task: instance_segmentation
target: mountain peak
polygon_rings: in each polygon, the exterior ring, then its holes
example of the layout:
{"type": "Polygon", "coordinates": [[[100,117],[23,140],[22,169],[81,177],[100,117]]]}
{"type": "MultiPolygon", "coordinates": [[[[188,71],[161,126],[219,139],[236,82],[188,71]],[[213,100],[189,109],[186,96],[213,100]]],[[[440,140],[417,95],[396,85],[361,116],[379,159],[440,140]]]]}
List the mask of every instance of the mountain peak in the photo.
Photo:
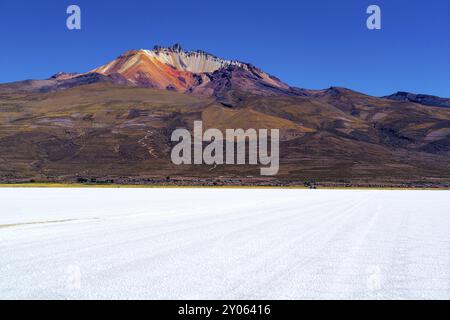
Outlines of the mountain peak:
{"type": "Polygon", "coordinates": [[[169,47],[159,46],[161,45],[156,45],[153,47],[153,51],[166,51],[179,52],[184,51],[179,43],[175,43],[175,44],[169,47]]]}
{"type": "Polygon", "coordinates": [[[424,105],[439,107],[443,107],[450,108],[450,98],[444,98],[431,95],[421,94],[416,94],[408,92],[403,91],[399,91],[391,95],[382,97],[391,100],[407,102],[412,102],[424,105]]]}
{"type": "Polygon", "coordinates": [[[60,90],[97,82],[107,82],[122,85],[151,88],[210,96],[221,96],[228,90],[266,95],[281,94],[295,95],[304,94],[284,83],[280,80],[249,63],[241,62],[237,60],[226,60],[201,50],[193,51],[184,51],[180,44],[175,44],[169,47],[155,46],[151,49],[128,50],[112,61],[93,70],[83,73],[72,73],[58,72],[46,80],[31,82],[23,82],[17,85],[26,91],[40,91],[44,92],[60,90]]]}
{"type": "Polygon", "coordinates": [[[144,49],[138,50],[129,50],[113,61],[94,70],[95,72],[104,73],[117,72],[122,73],[126,69],[147,64],[154,64],[161,68],[161,65],[168,66],[177,71],[184,72],[189,72],[197,74],[204,73],[210,73],[227,66],[233,65],[243,66],[247,64],[238,61],[222,59],[200,50],[194,51],[184,51],[179,43],[169,47],[156,46],[151,50],[144,49]]]}
{"type": "Polygon", "coordinates": [[[213,92],[217,89],[217,85],[208,86],[209,90],[194,90],[200,85],[203,89],[206,84],[213,81],[224,83],[215,73],[223,70],[221,77],[233,76],[233,83],[243,84],[247,87],[275,88],[287,90],[289,86],[250,64],[234,60],[223,59],[201,50],[193,51],[186,51],[177,43],[170,47],[154,46],[152,50],[145,49],[128,51],[109,63],[91,71],[107,76],[118,74],[134,85],[183,92],[213,92]],[[231,67],[241,70],[243,72],[224,72],[231,67]],[[245,78],[245,81],[237,81],[239,77],[245,78]],[[252,81],[255,85],[248,84],[252,81]]]}

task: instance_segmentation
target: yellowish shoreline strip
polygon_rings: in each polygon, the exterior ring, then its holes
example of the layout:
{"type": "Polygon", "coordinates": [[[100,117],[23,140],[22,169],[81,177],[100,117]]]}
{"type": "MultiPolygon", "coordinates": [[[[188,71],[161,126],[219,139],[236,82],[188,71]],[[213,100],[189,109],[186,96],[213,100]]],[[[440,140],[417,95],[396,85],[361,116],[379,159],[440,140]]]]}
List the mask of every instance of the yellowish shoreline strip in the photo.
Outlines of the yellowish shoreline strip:
{"type": "MultiPolygon", "coordinates": [[[[121,188],[146,188],[169,189],[244,189],[310,189],[309,187],[301,186],[235,186],[231,185],[221,186],[197,186],[193,185],[187,186],[163,185],[144,185],[139,184],[133,185],[111,184],[87,184],[43,183],[15,183],[11,184],[0,184],[0,188],[94,188],[108,188],[112,189],[121,188]]],[[[450,188],[439,188],[405,187],[404,188],[398,187],[354,187],[332,186],[317,186],[317,189],[344,190],[450,190],[450,188]]]]}

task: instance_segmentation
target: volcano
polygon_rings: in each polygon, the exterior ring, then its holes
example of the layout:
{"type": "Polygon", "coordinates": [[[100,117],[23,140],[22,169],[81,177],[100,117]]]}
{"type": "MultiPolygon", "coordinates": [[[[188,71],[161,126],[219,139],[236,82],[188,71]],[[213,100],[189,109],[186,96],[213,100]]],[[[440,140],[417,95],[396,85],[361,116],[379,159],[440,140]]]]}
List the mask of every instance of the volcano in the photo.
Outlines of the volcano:
{"type": "Polygon", "coordinates": [[[84,73],[59,73],[44,80],[28,80],[0,85],[0,182],[66,182],[162,184],[289,185],[409,186],[450,187],[450,110],[447,98],[399,93],[384,97],[375,97],[341,87],[313,90],[293,87],[249,63],[223,59],[202,51],[185,51],[177,44],[168,48],[156,46],[151,50],[130,50],[110,62],[84,73]],[[259,177],[257,165],[175,166],[170,162],[171,132],[177,128],[191,129],[195,120],[202,120],[205,128],[251,128],[280,129],[280,172],[276,177],[266,178],[259,177]]]}
{"type": "Polygon", "coordinates": [[[130,50],[121,55],[116,59],[104,65],[85,73],[69,73],[61,72],[53,75],[50,79],[20,82],[16,83],[18,89],[34,92],[48,92],[62,90],[80,85],[98,82],[106,82],[137,87],[160,89],[184,93],[190,93],[213,96],[232,89],[256,92],[266,94],[277,94],[281,92],[289,93],[291,88],[277,78],[266,73],[251,64],[233,60],[225,60],[200,50],[194,51],[184,51],[179,43],[167,48],[155,46],[153,50],[130,50]]]}

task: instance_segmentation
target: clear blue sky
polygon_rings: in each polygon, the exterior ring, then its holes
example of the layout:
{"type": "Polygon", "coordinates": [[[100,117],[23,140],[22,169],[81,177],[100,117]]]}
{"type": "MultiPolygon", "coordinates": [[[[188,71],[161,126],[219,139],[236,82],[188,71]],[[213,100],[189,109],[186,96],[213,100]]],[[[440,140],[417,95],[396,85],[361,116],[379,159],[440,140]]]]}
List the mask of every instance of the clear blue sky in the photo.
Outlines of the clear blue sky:
{"type": "Polygon", "coordinates": [[[343,86],[374,95],[385,95],[399,90],[440,95],[450,97],[450,0],[312,0],[308,1],[294,0],[259,1],[238,0],[217,1],[209,0],[176,1],[131,0],[123,1],[101,0],[42,0],[36,1],[0,0],[0,83],[33,78],[46,78],[59,71],[83,72],[108,62],[128,49],[151,48],[156,44],[169,45],[179,41],[185,49],[201,49],[222,57],[250,62],[293,86],[316,89],[332,86],[343,86]],[[82,10],[82,31],[70,31],[66,29],[66,7],[71,4],[78,4],[82,10]],[[382,31],[369,31],[366,27],[366,8],[371,4],[378,4],[382,10],[382,31]]]}

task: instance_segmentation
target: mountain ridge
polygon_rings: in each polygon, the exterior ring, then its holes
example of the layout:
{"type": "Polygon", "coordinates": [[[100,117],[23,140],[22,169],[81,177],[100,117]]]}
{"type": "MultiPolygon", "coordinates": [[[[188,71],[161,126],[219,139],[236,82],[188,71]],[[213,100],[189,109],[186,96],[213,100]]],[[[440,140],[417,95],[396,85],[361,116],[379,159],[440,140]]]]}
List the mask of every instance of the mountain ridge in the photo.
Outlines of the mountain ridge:
{"type": "Polygon", "coordinates": [[[384,98],[392,100],[408,102],[412,102],[430,106],[439,107],[450,108],[450,98],[445,98],[433,95],[421,94],[416,94],[408,92],[402,91],[395,92],[397,93],[382,97],[384,98]]]}
{"type": "MultiPolygon", "coordinates": [[[[346,90],[355,91],[347,88],[333,86],[326,89],[306,89],[291,86],[251,64],[237,60],[227,60],[202,50],[185,51],[180,44],[177,43],[169,47],[155,45],[152,50],[144,49],[135,49],[126,51],[115,59],[101,66],[84,73],[73,73],[59,72],[44,80],[27,80],[0,84],[0,88],[36,92],[51,92],[97,82],[108,82],[123,85],[161,89],[186,93],[213,96],[219,98],[224,96],[224,92],[233,89],[254,92],[261,94],[281,94],[319,97],[325,94],[339,94],[346,90]]],[[[408,92],[399,91],[393,94],[380,97],[382,98],[396,101],[417,103],[423,105],[438,107],[450,107],[450,99],[426,94],[415,94],[408,92]]]]}
{"type": "Polygon", "coordinates": [[[417,103],[429,100],[395,99],[372,96],[343,87],[332,87],[321,90],[311,90],[292,87],[249,63],[231,62],[200,51],[187,54],[179,45],[168,48],[157,47],[150,51],[140,50],[129,51],[110,62],[87,73],[58,73],[45,80],[28,80],[0,86],[0,182],[43,181],[70,182],[79,181],[154,184],[224,184],[301,185],[313,181],[329,185],[388,186],[427,186],[450,187],[450,108],[434,107],[417,103]],[[171,134],[177,128],[191,129],[196,120],[202,120],[205,128],[280,129],[280,171],[278,176],[264,179],[257,177],[259,169],[254,166],[174,166],[170,160],[171,134]]]}

